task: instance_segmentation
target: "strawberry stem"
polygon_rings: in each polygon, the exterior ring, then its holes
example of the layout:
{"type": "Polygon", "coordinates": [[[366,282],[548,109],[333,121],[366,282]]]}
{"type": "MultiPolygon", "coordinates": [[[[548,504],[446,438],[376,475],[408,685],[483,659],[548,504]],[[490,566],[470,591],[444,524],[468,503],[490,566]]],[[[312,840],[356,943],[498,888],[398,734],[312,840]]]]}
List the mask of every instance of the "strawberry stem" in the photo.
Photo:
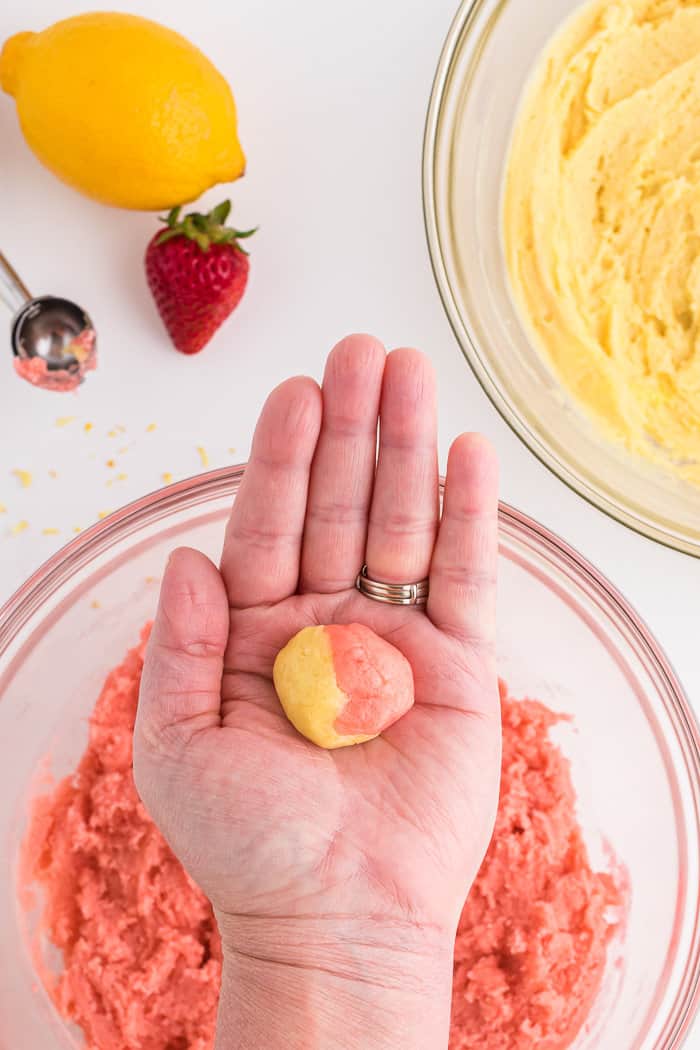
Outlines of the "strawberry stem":
{"type": "Polygon", "coordinates": [[[156,244],[160,245],[177,236],[184,236],[198,244],[202,252],[207,252],[211,244],[231,244],[244,254],[249,254],[236,242],[251,236],[257,231],[258,227],[242,231],[225,225],[232,208],[230,200],[225,200],[207,213],[193,212],[180,219],[181,206],[173,207],[166,217],[160,217],[160,221],[166,224],[167,229],[163,231],[157,239],[156,244]]]}

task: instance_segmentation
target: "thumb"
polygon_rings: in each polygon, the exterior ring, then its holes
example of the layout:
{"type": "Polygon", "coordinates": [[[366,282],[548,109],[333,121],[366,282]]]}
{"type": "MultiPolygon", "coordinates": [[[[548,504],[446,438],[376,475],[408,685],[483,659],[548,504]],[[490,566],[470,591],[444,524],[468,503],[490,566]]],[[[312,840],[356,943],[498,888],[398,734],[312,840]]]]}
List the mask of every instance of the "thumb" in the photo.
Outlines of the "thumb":
{"type": "Polygon", "coordinates": [[[180,548],[171,555],[162,581],[158,608],[145,656],[135,731],[135,752],[143,746],[153,755],[172,752],[174,743],[177,751],[199,730],[220,726],[221,685],[224,657],[229,631],[229,609],[226,589],[218,570],[206,556],[192,549],[180,548]]]}

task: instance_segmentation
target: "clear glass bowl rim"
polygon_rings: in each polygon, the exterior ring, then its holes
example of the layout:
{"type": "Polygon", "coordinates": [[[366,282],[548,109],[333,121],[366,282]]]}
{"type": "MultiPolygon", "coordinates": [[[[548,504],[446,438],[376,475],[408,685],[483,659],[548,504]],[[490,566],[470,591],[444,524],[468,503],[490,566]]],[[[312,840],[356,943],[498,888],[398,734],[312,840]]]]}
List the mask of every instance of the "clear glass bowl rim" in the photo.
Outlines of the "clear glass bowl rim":
{"type": "MultiPolygon", "coordinates": [[[[471,30],[471,25],[488,0],[462,0],[444,42],[433,81],[424,128],[422,159],[422,199],[424,223],[432,271],[447,318],[461,351],[482,389],[505,422],[533,455],[569,488],[595,507],[626,527],[671,549],[700,558],[700,544],[664,527],[651,518],[637,513],[627,506],[611,499],[597,487],[592,479],[573,469],[553,452],[544,438],[533,431],[493,378],[491,372],[471,334],[467,320],[461,315],[450,285],[437,218],[435,167],[439,134],[445,97],[452,80],[452,73],[459,47],[471,30]]],[[[497,13],[509,0],[497,0],[497,13]]]]}
{"type": "MultiPolygon", "coordinates": [[[[666,655],[646,624],[612,583],[564,540],[527,515],[501,501],[499,505],[499,532],[501,536],[525,544],[541,558],[575,583],[586,596],[594,600],[640,661],[654,684],[663,705],[663,713],[682,748],[688,780],[692,791],[696,823],[700,826],[700,730],[682,686],[666,655]]],[[[46,601],[78,573],[129,536],[170,516],[218,499],[234,497],[246,466],[241,464],[200,474],[153,492],[126,505],[91,527],[60,549],[31,575],[0,608],[0,665],[20,633],[46,601]]],[[[700,929],[696,923],[693,939],[692,972],[684,975],[681,991],[671,1010],[675,1015],[671,1038],[663,1050],[675,1050],[684,1039],[700,1002],[700,929]]]]}

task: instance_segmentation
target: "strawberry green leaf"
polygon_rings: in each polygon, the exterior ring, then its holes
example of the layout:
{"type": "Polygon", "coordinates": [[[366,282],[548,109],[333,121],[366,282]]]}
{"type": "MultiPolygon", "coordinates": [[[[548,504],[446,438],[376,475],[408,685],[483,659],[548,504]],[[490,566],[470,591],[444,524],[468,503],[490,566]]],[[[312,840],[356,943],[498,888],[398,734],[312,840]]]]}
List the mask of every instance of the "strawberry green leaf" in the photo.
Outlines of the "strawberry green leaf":
{"type": "Polygon", "coordinates": [[[231,211],[231,204],[230,200],[225,200],[209,212],[208,218],[210,223],[217,225],[224,225],[231,211]]]}
{"type": "Polygon", "coordinates": [[[167,229],[161,233],[155,242],[156,245],[159,246],[176,237],[181,235],[180,231],[176,229],[167,229]]]}

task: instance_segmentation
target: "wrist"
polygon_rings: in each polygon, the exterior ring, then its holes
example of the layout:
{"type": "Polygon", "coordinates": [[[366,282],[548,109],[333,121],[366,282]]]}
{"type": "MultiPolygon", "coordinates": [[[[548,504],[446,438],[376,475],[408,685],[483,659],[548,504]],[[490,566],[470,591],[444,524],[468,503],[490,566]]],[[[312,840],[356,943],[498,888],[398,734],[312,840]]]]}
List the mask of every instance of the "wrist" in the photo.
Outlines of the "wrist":
{"type": "Polygon", "coordinates": [[[362,1050],[445,1050],[448,1041],[454,938],[450,933],[407,923],[379,920],[350,920],[345,917],[265,919],[218,917],[224,951],[224,962],[216,1050],[362,1050]]]}

